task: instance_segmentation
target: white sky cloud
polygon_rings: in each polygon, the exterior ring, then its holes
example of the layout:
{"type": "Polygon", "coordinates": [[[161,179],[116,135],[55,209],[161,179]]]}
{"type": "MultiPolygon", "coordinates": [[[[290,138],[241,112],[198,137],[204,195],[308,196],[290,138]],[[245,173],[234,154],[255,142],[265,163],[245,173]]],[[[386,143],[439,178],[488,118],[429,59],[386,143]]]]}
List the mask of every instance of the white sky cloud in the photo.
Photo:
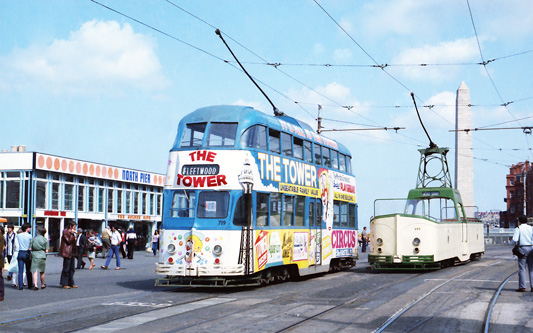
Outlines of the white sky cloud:
{"type": "MultiPolygon", "coordinates": [[[[468,39],[461,39],[450,41],[441,42],[436,45],[431,45],[427,44],[421,47],[417,48],[408,49],[401,52],[392,60],[393,64],[447,64],[473,62],[479,59],[479,53],[475,38],[468,39]]],[[[426,67],[418,66],[408,66],[398,68],[402,75],[413,79],[426,80],[438,80],[449,79],[455,76],[460,70],[459,66],[430,66],[426,67]]]]}
{"type": "Polygon", "coordinates": [[[170,82],[161,74],[161,66],[154,49],[156,45],[151,38],[133,31],[132,27],[128,24],[121,25],[115,21],[101,21],[93,20],[85,23],[76,31],[71,32],[68,39],[57,39],[45,46],[31,46],[25,49],[16,49],[9,55],[3,59],[2,71],[8,73],[8,82],[15,87],[27,87],[37,84],[56,93],[89,93],[97,91],[104,91],[112,87],[133,87],[152,90],[164,88],[170,82]]]}

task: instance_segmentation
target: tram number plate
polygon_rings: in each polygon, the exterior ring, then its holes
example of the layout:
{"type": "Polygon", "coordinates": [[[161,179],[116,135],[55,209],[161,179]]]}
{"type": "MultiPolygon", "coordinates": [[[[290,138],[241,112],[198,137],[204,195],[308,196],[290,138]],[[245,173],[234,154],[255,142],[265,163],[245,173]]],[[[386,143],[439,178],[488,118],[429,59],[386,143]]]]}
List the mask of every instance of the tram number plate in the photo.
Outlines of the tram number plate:
{"type": "Polygon", "coordinates": [[[220,220],[218,221],[219,225],[225,225],[226,223],[226,221],[224,220],[220,220]]]}

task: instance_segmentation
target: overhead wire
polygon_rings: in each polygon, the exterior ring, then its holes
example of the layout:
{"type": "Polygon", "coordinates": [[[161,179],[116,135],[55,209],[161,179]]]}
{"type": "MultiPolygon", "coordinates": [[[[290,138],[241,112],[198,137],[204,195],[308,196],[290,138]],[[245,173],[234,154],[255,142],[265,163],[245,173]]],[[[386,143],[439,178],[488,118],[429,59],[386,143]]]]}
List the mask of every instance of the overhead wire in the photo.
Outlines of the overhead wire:
{"type": "MultiPolygon", "coordinates": [[[[323,6],[319,4],[317,0],[313,0],[317,5],[347,36],[351,40],[372,60],[377,67],[381,68],[382,72],[383,72],[387,75],[394,81],[408,91],[410,92],[413,91],[398,79],[387,71],[384,69],[387,67],[386,64],[379,64],[374,57],[371,56],[370,53],[365,50],[342,26],[323,6]]],[[[429,109],[446,122],[452,125],[454,125],[441,115],[435,111],[431,109],[429,109]]],[[[423,100],[419,96],[415,94],[416,99],[423,103],[423,100]]]]}
{"type": "MultiPolygon", "coordinates": [[[[376,123],[375,121],[353,111],[346,106],[336,101],[314,89],[300,80],[289,74],[283,71],[276,66],[273,67],[284,75],[289,78],[326,99],[333,103],[337,106],[343,108],[347,108],[351,112],[360,117],[371,122],[376,123]]],[[[164,0],[168,3],[189,15],[193,17],[212,28],[217,29],[214,25],[210,23],[180,6],[173,2],[169,0],[164,0]]],[[[270,63],[265,59],[226,33],[221,30],[220,31],[231,40],[252,54],[266,63],[272,65],[272,63],[270,63]]],[[[302,109],[308,113],[311,117],[315,117],[312,114],[300,105],[299,105],[302,109]]],[[[245,64],[250,64],[247,62],[241,62],[245,64]]],[[[295,102],[297,104],[301,103],[295,102]]],[[[313,119],[316,120],[316,117],[313,119]]]]}
{"type": "MultiPolygon", "coordinates": [[[[477,30],[469,0],[466,0],[470,17],[470,18],[475,35],[479,52],[485,71],[503,106],[516,122],[521,126],[520,122],[508,108],[508,103],[506,104],[503,99],[501,94],[488,70],[486,65],[492,61],[485,61],[480,42],[477,30]]],[[[531,147],[526,133],[525,139],[528,147],[531,147]]]]}

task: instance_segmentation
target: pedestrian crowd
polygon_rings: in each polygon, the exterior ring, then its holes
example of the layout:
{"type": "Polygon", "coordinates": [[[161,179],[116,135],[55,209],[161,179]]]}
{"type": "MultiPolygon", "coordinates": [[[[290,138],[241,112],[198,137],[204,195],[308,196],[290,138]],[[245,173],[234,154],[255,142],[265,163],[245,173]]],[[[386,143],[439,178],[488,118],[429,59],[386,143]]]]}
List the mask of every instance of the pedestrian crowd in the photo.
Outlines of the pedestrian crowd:
{"type": "MultiPolygon", "coordinates": [[[[12,282],[13,287],[21,291],[25,288],[36,291],[47,288],[45,282],[46,260],[49,249],[49,240],[45,237],[47,230],[43,227],[37,227],[35,238],[31,234],[31,227],[30,223],[24,223],[16,233],[13,225],[7,225],[7,231],[0,225],[0,301],[4,300],[5,285],[4,280],[4,266],[7,266],[7,280],[12,282]]],[[[74,281],[75,270],[84,269],[86,265],[84,258],[85,252],[90,265],[88,269],[92,270],[95,266],[94,260],[96,256],[96,250],[100,243],[96,233],[92,229],[86,232],[76,226],[75,221],[69,221],[62,233],[58,255],[63,258],[63,265],[59,283],[62,289],[78,288],[74,281]]],[[[128,228],[127,232],[123,232],[115,226],[107,226],[101,234],[102,250],[107,259],[105,264],[100,268],[107,269],[113,256],[116,258],[116,271],[121,268],[119,251],[123,259],[127,258],[132,260],[137,242],[137,236],[132,226],[128,228]]],[[[157,236],[152,237],[158,242],[159,234],[156,230],[157,236]]],[[[155,243],[151,242],[152,250],[155,243]]]]}

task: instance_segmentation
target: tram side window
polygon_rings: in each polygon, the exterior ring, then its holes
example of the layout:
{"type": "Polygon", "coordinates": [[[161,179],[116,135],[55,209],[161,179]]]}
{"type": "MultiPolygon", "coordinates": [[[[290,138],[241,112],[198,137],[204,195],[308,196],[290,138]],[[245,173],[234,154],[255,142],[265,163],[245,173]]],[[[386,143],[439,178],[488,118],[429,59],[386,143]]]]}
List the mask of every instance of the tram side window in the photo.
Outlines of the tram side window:
{"type": "Polygon", "coordinates": [[[270,197],[270,226],[280,226],[281,224],[281,194],[277,193],[272,193],[270,197]]]}
{"type": "Polygon", "coordinates": [[[267,130],[265,126],[259,125],[254,125],[247,129],[243,134],[240,142],[242,147],[250,148],[254,148],[258,149],[267,150],[267,130]]]}
{"type": "Polygon", "coordinates": [[[338,155],[339,155],[338,151],[332,150],[331,151],[331,159],[332,167],[336,169],[339,169],[339,159],[338,155]]]}
{"type": "Polygon", "coordinates": [[[272,152],[277,153],[281,153],[280,138],[280,132],[272,129],[270,129],[269,132],[269,150],[272,152]]]}
{"type": "Polygon", "coordinates": [[[340,171],[345,172],[346,170],[346,156],[343,154],[339,154],[339,169],[340,171]]]}
{"type": "Polygon", "coordinates": [[[316,216],[315,207],[315,199],[310,199],[309,205],[309,209],[308,213],[309,217],[309,225],[311,226],[315,226],[315,214],[316,216]]]}
{"type": "Polygon", "coordinates": [[[198,207],[197,216],[200,218],[226,218],[228,214],[229,198],[229,192],[204,191],[199,194],[198,201],[198,207]]]}
{"type": "Polygon", "coordinates": [[[212,147],[232,147],[235,145],[235,141],[237,128],[237,123],[211,123],[208,134],[207,139],[207,146],[212,147]]]}
{"type": "Polygon", "coordinates": [[[356,217],[357,219],[356,212],[356,206],[353,204],[349,204],[349,225],[347,225],[351,228],[355,228],[356,226],[356,217]]]}
{"type": "Polygon", "coordinates": [[[295,226],[304,226],[305,206],[305,197],[301,196],[296,196],[295,203],[295,226]]]}
{"type": "Polygon", "coordinates": [[[295,137],[294,140],[293,144],[294,150],[294,157],[299,159],[303,159],[304,155],[303,144],[303,140],[295,137]]]}
{"type": "Polygon", "coordinates": [[[256,202],[256,225],[259,226],[268,226],[269,214],[269,194],[265,193],[257,193],[256,202]]]}
{"type": "Polygon", "coordinates": [[[348,204],[346,203],[340,203],[341,205],[341,211],[340,222],[342,227],[348,227],[349,214],[348,204]]]}
{"type": "Polygon", "coordinates": [[[294,197],[292,196],[288,196],[284,195],[283,198],[283,226],[293,226],[294,224],[294,197]]]}
{"type": "Polygon", "coordinates": [[[322,165],[324,165],[326,167],[331,167],[330,150],[329,148],[323,147],[322,148],[322,165]]]}
{"type": "Polygon", "coordinates": [[[335,227],[340,227],[340,202],[338,201],[334,201],[334,207],[333,226],[335,227]]]}
{"type": "Polygon", "coordinates": [[[292,152],[293,152],[292,147],[292,137],[290,134],[284,133],[282,131],[281,135],[282,141],[282,145],[283,155],[287,156],[291,156],[293,155],[292,152]]]}
{"type": "Polygon", "coordinates": [[[206,124],[208,123],[198,123],[194,124],[187,124],[182,138],[180,147],[199,147],[202,145],[203,137],[205,132],[206,124]]]}
{"type": "Polygon", "coordinates": [[[233,224],[237,226],[247,226],[248,222],[249,210],[248,201],[251,200],[251,195],[246,194],[242,194],[237,201],[235,208],[233,220],[233,224]]]}
{"type": "Polygon", "coordinates": [[[351,157],[347,155],[345,157],[346,172],[349,173],[353,172],[352,171],[351,164],[351,157]]]}
{"type": "Polygon", "coordinates": [[[321,165],[322,163],[322,159],[321,146],[317,144],[314,144],[315,163],[316,164],[321,165]]]}
{"type": "Polygon", "coordinates": [[[312,143],[308,141],[304,140],[304,161],[309,162],[307,163],[312,163],[313,161],[312,147],[312,143]]]}

